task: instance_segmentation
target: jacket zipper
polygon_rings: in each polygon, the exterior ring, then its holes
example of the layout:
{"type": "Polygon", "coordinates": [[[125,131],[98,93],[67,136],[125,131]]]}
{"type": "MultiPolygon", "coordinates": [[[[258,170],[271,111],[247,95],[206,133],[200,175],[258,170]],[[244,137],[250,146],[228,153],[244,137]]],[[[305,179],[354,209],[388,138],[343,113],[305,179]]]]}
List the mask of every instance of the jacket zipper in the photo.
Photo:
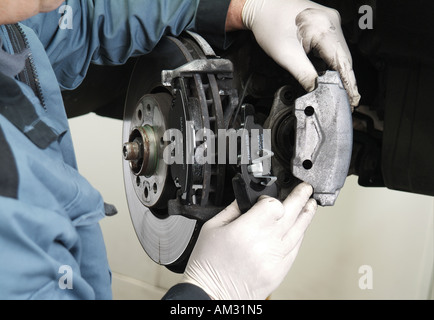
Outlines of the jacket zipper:
{"type": "MultiPolygon", "coordinates": [[[[17,77],[18,80],[28,85],[32,89],[34,93],[40,101],[44,109],[46,109],[45,102],[33,58],[32,53],[31,53],[25,64],[25,67],[21,73],[17,77]]],[[[21,26],[17,24],[13,24],[6,26],[7,31],[15,54],[21,53],[24,49],[31,49],[27,38],[21,26]]]]}

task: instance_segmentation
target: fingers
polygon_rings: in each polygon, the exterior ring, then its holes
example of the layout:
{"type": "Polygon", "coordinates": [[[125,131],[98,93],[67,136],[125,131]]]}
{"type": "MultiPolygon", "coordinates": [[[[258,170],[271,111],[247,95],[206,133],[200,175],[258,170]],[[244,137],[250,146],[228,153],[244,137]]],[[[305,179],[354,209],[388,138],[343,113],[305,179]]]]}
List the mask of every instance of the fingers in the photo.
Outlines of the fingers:
{"type": "Polygon", "coordinates": [[[318,205],[314,199],[310,199],[306,204],[302,210],[300,214],[291,228],[289,228],[282,238],[283,244],[285,248],[286,253],[288,254],[296,248],[298,243],[303,239],[305,232],[309,226],[312,221],[315,214],[317,210],[318,205]]]}
{"type": "Polygon", "coordinates": [[[298,28],[298,38],[305,52],[308,53],[313,50],[333,69],[339,72],[344,86],[348,93],[350,103],[353,107],[358,106],[361,98],[357,86],[356,78],[353,69],[353,64],[351,54],[344,37],[340,24],[340,17],[338,11],[327,9],[310,8],[303,11],[296,17],[296,24],[298,28]]]}
{"type": "Polygon", "coordinates": [[[305,207],[313,192],[313,187],[306,183],[301,183],[294,189],[288,197],[284,200],[283,205],[285,209],[285,215],[282,219],[282,223],[284,224],[285,228],[291,228],[297,219],[301,211],[305,207]]]}
{"type": "Polygon", "coordinates": [[[274,198],[266,196],[261,196],[256,204],[246,213],[239,219],[255,219],[259,224],[268,225],[278,221],[280,226],[280,232],[282,235],[286,233],[288,229],[290,229],[295,222],[305,206],[313,192],[313,188],[307,183],[302,183],[297,186],[285,200],[283,203],[274,198]]]}
{"type": "Polygon", "coordinates": [[[351,106],[356,107],[359,105],[361,98],[360,93],[359,95],[356,79],[352,65],[346,58],[344,50],[340,45],[336,54],[337,59],[336,60],[336,70],[340,73],[343,84],[348,94],[350,101],[351,106]]]}
{"type": "Polygon", "coordinates": [[[246,218],[250,216],[255,219],[258,219],[259,223],[267,223],[267,222],[271,223],[282,218],[285,212],[283,205],[280,201],[274,198],[266,196],[261,196],[258,200],[256,204],[245,214],[246,218]]]}
{"type": "Polygon", "coordinates": [[[302,183],[297,186],[285,200],[283,203],[285,210],[285,214],[279,221],[282,238],[282,243],[283,251],[285,255],[293,254],[294,251],[298,250],[296,245],[300,245],[307,227],[309,226],[317,210],[317,204],[316,200],[310,198],[313,192],[312,186],[306,183],[302,183]]]}
{"type": "Polygon", "coordinates": [[[241,215],[241,211],[240,211],[236,201],[234,201],[227,207],[222,211],[206,223],[206,227],[211,228],[224,226],[230,223],[235,220],[241,215]]]}
{"type": "Polygon", "coordinates": [[[323,37],[317,42],[314,45],[316,51],[323,60],[333,69],[339,72],[343,84],[349,96],[351,106],[358,106],[360,101],[361,97],[358,91],[357,83],[353,68],[352,61],[347,45],[337,40],[336,35],[330,34],[323,37]]]}
{"type": "MultiPolygon", "coordinates": [[[[308,183],[302,183],[296,187],[283,203],[274,198],[266,196],[261,196],[253,207],[240,218],[241,213],[236,201],[235,201],[212,219],[207,222],[206,227],[211,228],[225,226],[239,218],[239,220],[254,219],[256,223],[265,225],[279,221],[279,224],[283,226],[282,231],[284,234],[292,227],[308,201],[313,192],[313,188],[308,183]]],[[[244,224],[244,221],[239,222],[244,224]]]]}
{"type": "Polygon", "coordinates": [[[294,77],[302,86],[308,92],[315,90],[316,86],[316,79],[318,78],[318,74],[316,70],[307,56],[304,50],[300,45],[296,39],[290,40],[287,48],[279,48],[280,54],[279,56],[275,56],[275,61],[279,64],[285,69],[289,71],[294,77]]]}

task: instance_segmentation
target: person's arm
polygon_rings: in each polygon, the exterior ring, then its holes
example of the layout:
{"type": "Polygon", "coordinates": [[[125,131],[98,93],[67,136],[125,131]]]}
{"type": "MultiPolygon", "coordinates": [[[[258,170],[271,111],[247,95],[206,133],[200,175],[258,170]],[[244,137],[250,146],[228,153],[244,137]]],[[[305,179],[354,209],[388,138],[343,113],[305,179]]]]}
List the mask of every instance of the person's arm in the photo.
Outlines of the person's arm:
{"type": "Polygon", "coordinates": [[[204,36],[214,46],[226,48],[228,32],[243,29],[251,29],[259,44],[273,59],[292,74],[307,91],[314,90],[316,83],[317,73],[306,54],[314,50],[333,69],[339,71],[352,105],[357,106],[360,99],[352,66],[352,58],[340,26],[340,17],[337,11],[306,0],[159,0],[130,0],[120,1],[116,0],[98,1],[74,0],[64,2],[74,11],[68,15],[72,20],[72,29],[63,29],[59,27],[60,14],[56,11],[39,15],[24,22],[36,32],[45,46],[61,86],[67,89],[72,89],[78,86],[85,76],[90,63],[103,64],[124,64],[130,57],[149,53],[164,35],[170,34],[176,36],[188,29],[193,30],[204,36]]]}
{"type": "Polygon", "coordinates": [[[242,15],[243,10],[246,0],[232,0],[229,5],[228,12],[225,24],[225,31],[228,32],[237,31],[246,29],[246,28],[243,22],[242,15]]]}
{"type": "Polygon", "coordinates": [[[178,283],[169,289],[167,293],[163,296],[162,300],[211,300],[210,296],[203,290],[200,286],[188,283],[178,283]]]}
{"type": "Polygon", "coordinates": [[[227,31],[237,30],[245,28],[252,31],[258,43],[270,57],[293,75],[307,91],[312,91],[316,86],[317,72],[307,56],[310,52],[314,52],[326,62],[330,68],[339,72],[343,83],[348,93],[351,106],[358,106],[361,97],[358,91],[355,75],[353,71],[352,58],[341,28],[340,15],[336,10],[320,5],[312,1],[304,0],[232,0],[229,10],[226,26],[227,31]]]}
{"type": "Polygon", "coordinates": [[[64,1],[68,7],[63,7],[62,11],[71,21],[64,24],[72,29],[58,27],[61,16],[58,10],[44,14],[40,14],[23,22],[27,26],[34,30],[44,46],[49,57],[61,87],[65,89],[74,89],[82,82],[90,64],[119,65],[124,64],[129,58],[150,52],[165,34],[176,36],[187,30],[191,30],[203,35],[212,45],[224,48],[226,40],[225,25],[230,0],[122,0],[91,1],[85,0],[64,1]]]}

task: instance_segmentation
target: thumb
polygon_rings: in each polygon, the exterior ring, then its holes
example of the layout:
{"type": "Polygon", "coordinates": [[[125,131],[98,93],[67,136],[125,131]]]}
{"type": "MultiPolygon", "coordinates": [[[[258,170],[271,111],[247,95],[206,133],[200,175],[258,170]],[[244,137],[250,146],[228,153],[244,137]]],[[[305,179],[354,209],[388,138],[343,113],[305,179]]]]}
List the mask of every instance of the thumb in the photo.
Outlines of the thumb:
{"type": "Polygon", "coordinates": [[[286,47],[287,48],[280,48],[279,50],[280,54],[275,57],[276,62],[280,64],[284,68],[290,72],[294,77],[303,87],[307,92],[313,91],[316,87],[316,82],[318,75],[316,70],[306,54],[303,47],[296,39],[290,40],[286,47]]]}
{"type": "Polygon", "coordinates": [[[237,219],[241,214],[241,211],[240,211],[238,206],[236,200],[233,202],[227,207],[206,223],[207,227],[212,228],[221,227],[226,225],[237,219]]]}

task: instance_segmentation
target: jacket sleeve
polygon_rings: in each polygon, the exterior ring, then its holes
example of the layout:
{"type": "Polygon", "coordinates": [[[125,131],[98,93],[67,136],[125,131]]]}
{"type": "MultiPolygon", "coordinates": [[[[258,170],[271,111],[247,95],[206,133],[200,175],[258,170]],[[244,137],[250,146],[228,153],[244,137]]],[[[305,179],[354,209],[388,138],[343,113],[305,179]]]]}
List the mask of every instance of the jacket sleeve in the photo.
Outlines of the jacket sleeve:
{"type": "Polygon", "coordinates": [[[181,283],[172,287],[165,295],[161,300],[211,300],[207,293],[200,288],[194,285],[187,283],[181,283]]]}
{"type": "Polygon", "coordinates": [[[101,231],[98,224],[86,226],[74,227],[69,219],[59,213],[59,210],[51,210],[26,203],[27,202],[0,196],[0,289],[0,300],[83,300],[106,299],[112,299],[110,284],[111,278],[101,231]]]}
{"type": "Polygon", "coordinates": [[[165,34],[177,36],[186,30],[192,30],[202,35],[213,45],[224,48],[226,44],[225,23],[230,0],[121,0],[68,0],[59,9],[49,13],[38,15],[23,22],[35,32],[45,48],[62,89],[74,89],[82,82],[91,63],[109,65],[117,65],[124,64],[129,58],[150,52],[165,34]]]}

